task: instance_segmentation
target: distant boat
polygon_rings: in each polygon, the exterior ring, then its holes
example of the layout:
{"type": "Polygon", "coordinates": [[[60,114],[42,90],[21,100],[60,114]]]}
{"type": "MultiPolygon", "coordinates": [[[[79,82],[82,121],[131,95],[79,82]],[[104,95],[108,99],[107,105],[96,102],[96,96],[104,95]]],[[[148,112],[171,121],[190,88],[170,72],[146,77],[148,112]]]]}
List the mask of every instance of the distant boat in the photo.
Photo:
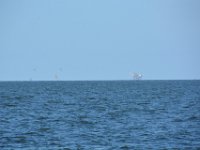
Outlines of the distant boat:
{"type": "Polygon", "coordinates": [[[142,74],[138,73],[133,73],[131,74],[134,80],[141,80],[143,76],[142,74]]]}

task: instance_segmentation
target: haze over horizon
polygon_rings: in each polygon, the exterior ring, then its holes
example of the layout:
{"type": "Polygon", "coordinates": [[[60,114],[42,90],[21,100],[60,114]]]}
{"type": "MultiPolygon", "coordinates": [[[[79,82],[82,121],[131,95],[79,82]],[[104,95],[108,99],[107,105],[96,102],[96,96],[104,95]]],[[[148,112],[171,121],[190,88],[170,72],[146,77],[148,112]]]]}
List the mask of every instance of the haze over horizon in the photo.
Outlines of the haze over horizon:
{"type": "Polygon", "coordinates": [[[144,75],[144,79],[165,79],[200,79],[200,11],[200,0],[154,0],[150,1],[146,0],[130,0],[124,1],[120,0],[100,1],[94,1],[90,0],[82,1],[78,0],[70,1],[60,0],[56,1],[52,0],[36,0],[32,1],[20,0],[0,0],[0,81],[15,80],[84,80],[127,80],[131,79],[130,72],[138,72],[144,75]]]}

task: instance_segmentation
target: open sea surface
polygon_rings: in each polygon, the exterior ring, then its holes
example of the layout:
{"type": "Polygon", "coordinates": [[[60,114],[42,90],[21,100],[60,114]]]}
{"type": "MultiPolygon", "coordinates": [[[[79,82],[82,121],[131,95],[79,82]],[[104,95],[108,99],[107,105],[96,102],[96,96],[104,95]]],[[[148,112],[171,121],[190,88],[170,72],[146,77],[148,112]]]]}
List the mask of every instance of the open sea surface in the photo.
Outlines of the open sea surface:
{"type": "Polygon", "coordinates": [[[182,81],[147,81],[74,81],[42,82],[0,82],[0,149],[54,149],[77,150],[122,150],[145,149],[200,149],[200,80],[182,81]]]}

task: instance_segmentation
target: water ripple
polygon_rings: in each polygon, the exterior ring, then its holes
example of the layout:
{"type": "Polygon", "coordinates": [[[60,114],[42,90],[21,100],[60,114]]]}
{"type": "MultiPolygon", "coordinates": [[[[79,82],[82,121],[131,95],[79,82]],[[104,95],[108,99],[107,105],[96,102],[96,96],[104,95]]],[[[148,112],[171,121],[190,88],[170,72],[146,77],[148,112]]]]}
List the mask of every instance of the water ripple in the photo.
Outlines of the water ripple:
{"type": "Polygon", "coordinates": [[[94,149],[98,150],[105,149],[127,150],[131,149],[200,149],[200,81],[140,81],[107,81],[97,82],[92,82],[0,82],[0,149],[63,149],[67,150],[82,149],[94,149]]]}

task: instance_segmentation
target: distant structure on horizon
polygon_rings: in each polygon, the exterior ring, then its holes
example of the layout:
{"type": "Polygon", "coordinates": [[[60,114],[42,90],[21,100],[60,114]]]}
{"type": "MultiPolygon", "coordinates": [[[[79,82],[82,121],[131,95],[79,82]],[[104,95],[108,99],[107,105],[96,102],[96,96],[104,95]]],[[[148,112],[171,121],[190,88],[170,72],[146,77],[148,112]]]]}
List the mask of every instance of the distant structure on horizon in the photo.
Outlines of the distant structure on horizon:
{"type": "Polygon", "coordinates": [[[55,81],[56,80],[58,80],[58,75],[56,73],[54,76],[55,81]]]}
{"type": "Polygon", "coordinates": [[[135,73],[135,72],[130,75],[132,76],[134,80],[141,80],[143,76],[143,75],[139,73],[135,73]]]}

